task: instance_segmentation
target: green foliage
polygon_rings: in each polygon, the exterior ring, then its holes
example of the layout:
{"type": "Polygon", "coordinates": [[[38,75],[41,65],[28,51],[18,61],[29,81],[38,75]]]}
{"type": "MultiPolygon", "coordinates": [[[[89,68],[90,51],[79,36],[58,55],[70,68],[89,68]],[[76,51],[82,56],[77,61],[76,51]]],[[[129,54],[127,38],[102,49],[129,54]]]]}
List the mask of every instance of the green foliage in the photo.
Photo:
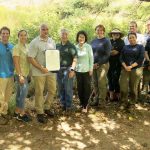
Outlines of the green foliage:
{"type": "Polygon", "coordinates": [[[21,5],[16,7],[16,9],[9,9],[5,7],[0,6],[0,16],[1,20],[0,22],[0,26],[6,26],[10,27],[11,31],[11,42],[15,44],[17,43],[17,32],[22,29],[27,29],[29,36],[29,42],[38,35],[39,27],[40,23],[47,23],[50,29],[50,34],[57,43],[59,40],[59,35],[58,33],[61,28],[67,28],[70,32],[70,41],[75,42],[76,35],[79,30],[84,30],[88,33],[89,43],[94,37],[94,29],[96,25],[101,24],[105,25],[106,31],[106,36],[108,36],[107,32],[108,34],[114,27],[120,28],[126,35],[128,31],[128,22],[134,19],[138,23],[140,32],[145,32],[145,21],[149,18],[150,10],[150,3],[137,1],[138,0],[126,0],[128,1],[120,0],[64,0],[60,1],[56,0],[52,1],[50,0],[42,5],[37,6],[33,5],[25,6],[21,5]]]}

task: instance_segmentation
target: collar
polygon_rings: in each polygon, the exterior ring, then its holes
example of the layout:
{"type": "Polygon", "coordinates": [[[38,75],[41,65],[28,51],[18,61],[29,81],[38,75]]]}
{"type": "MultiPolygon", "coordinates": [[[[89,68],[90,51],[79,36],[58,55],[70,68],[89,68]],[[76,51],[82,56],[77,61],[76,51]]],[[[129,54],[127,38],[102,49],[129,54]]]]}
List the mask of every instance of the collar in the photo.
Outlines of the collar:
{"type": "Polygon", "coordinates": [[[21,42],[18,42],[18,45],[22,47],[26,47],[26,44],[22,44],[21,42]]]}
{"type": "Polygon", "coordinates": [[[5,45],[9,45],[9,42],[8,42],[4,44],[1,40],[0,42],[1,44],[5,45]]]}
{"type": "Polygon", "coordinates": [[[70,45],[70,41],[67,41],[67,43],[63,45],[61,41],[61,44],[63,46],[70,45]]]}
{"type": "MultiPolygon", "coordinates": [[[[86,41],[82,46],[82,48],[86,46],[86,41]]],[[[78,42],[77,47],[80,48],[81,48],[78,42]]]]}
{"type": "Polygon", "coordinates": [[[39,36],[38,39],[41,41],[47,42],[49,40],[49,36],[47,39],[44,39],[39,36]]]}
{"type": "Polygon", "coordinates": [[[97,37],[97,39],[104,39],[105,37],[105,36],[101,38],[97,37]]]}

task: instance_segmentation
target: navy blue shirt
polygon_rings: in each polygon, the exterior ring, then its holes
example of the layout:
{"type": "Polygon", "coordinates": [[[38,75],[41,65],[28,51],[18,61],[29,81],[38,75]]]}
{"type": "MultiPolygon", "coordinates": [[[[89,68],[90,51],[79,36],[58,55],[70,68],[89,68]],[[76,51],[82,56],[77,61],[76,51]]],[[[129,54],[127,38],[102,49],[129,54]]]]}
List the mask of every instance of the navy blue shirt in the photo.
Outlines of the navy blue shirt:
{"type": "Polygon", "coordinates": [[[136,62],[136,63],[139,65],[133,68],[135,69],[142,66],[144,58],[144,53],[145,49],[144,49],[143,45],[137,44],[135,45],[126,45],[124,46],[122,52],[121,50],[120,60],[122,64],[123,62],[128,66],[129,66],[136,62]]]}
{"type": "Polygon", "coordinates": [[[120,64],[120,53],[123,48],[125,45],[123,40],[119,38],[119,39],[114,40],[112,39],[111,38],[112,50],[114,50],[118,51],[118,54],[113,56],[110,56],[109,61],[111,66],[111,64],[115,64],[113,65],[117,64],[115,63],[120,64]]]}
{"type": "Polygon", "coordinates": [[[100,64],[104,64],[108,62],[109,60],[110,53],[111,49],[111,44],[110,40],[104,37],[105,38],[99,39],[97,38],[92,41],[91,44],[93,50],[94,60],[94,64],[96,63],[100,64]]]}
{"type": "Polygon", "coordinates": [[[150,58],[150,36],[147,40],[145,48],[145,51],[147,51],[150,58]]]}

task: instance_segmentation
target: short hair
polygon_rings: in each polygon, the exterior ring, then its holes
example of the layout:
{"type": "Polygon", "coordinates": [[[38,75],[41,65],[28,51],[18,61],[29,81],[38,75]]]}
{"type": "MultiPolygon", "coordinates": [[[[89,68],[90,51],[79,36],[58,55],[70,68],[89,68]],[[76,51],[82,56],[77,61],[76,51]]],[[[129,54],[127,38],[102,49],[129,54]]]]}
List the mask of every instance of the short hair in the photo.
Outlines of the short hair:
{"type": "Polygon", "coordinates": [[[135,24],[137,28],[137,24],[136,21],[131,21],[130,24],[135,24]]]}
{"type": "Polygon", "coordinates": [[[0,35],[3,30],[7,30],[9,33],[10,35],[10,29],[8,27],[4,26],[0,29],[0,35]]]}
{"type": "Polygon", "coordinates": [[[98,28],[102,28],[102,29],[105,33],[105,27],[101,24],[97,25],[95,28],[95,32],[97,29],[98,28]]]}
{"type": "Polygon", "coordinates": [[[20,33],[24,31],[24,33],[25,31],[27,35],[27,31],[23,29],[19,31],[18,34],[18,38],[20,34],[20,33]]]}
{"type": "Polygon", "coordinates": [[[78,32],[76,36],[76,42],[80,42],[78,41],[79,35],[83,34],[81,35],[84,35],[85,39],[85,41],[86,43],[88,39],[87,34],[85,31],[82,30],[78,32]]]}
{"type": "Polygon", "coordinates": [[[43,27],[47,27],[48,29],[48,25],[45,23],[41,23],[43,24],[40,24],[39,28],[41,29],[43,27]]]}
{"type": "Polygon", "coordinates": [[[136,33],[131,32],[129,33],[128,34],[128,38],[129,40],[129,36],[132,35],[134,35],[137,39],[137,37],[136,33]]]}
{"type": "Polygon", "coordinates": [[[69,34],[69,30],[68,30],[64,28],[60,30],[60,36],[62,33],[66,33],[69,34]]]}

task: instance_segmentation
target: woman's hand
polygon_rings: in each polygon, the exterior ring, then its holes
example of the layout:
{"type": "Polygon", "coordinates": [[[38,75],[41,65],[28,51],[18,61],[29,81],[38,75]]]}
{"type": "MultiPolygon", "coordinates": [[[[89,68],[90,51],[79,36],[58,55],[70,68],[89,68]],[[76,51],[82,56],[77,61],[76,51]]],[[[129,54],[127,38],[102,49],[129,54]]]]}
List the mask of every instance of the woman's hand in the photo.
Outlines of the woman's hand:
{"type": "Polygon", "coordinates": [[[41,70],[42,73],[45,74],[49,72],[47,68],[42,67],[41,70]]]}
{"type": "Polygon", "coordinates": [[[99,68],[99,64],[97,63],[95,63],[93,67],[93,69],[98,69],[99,68]]]}
{"type": "Polygon", "coordinates": [[[21,75],[20,74],[19,79],[20,84],[24,84],[25,82],[25,80],[23,76],[21,75]]]}
{"type": "Polygon", "coordinates": [[[114,56],[118,54],[119,52],[116,50],[112,50],[111,52],[111,56],[114,56]]]}
{"type": "Polygon", "coordinates": [[[69,72],[69,78],[73,78],[75,74],[76,73],[72,70],[70,71],[69,72]]]}
{"type": "Polygon", "coordinates": [[[127,71],[131,71],[132,67],[133,66],[126,66],[125,69],[127,71]]]}

